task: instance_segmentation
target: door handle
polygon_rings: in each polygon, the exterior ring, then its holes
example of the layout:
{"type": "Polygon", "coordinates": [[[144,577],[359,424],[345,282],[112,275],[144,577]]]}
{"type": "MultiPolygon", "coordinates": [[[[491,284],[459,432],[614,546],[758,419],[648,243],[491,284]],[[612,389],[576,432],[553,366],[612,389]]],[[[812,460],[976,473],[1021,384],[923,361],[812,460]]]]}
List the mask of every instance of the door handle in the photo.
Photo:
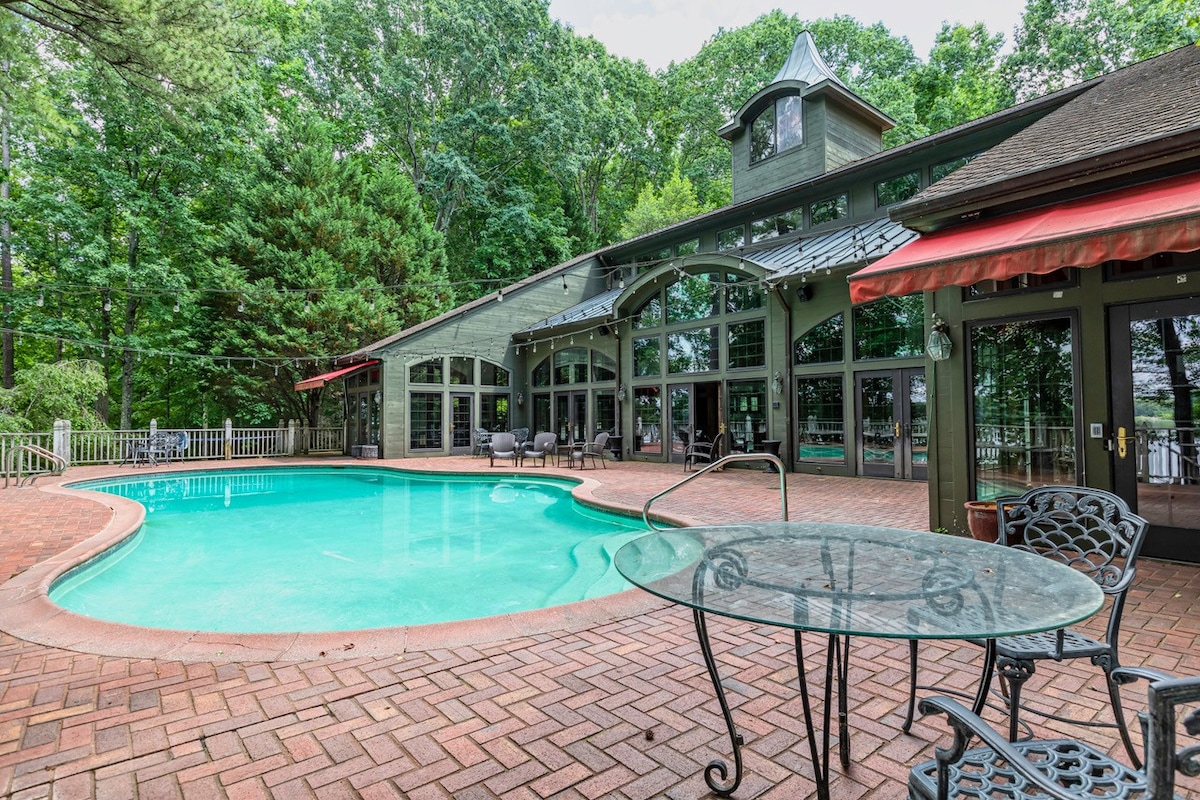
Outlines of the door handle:
{"type": "Polygon", "coordinates": [[[899,421],[893,423],[894,436],[898,439],[901,435],[901,424],[899,421]]]}
{"type": "Polygon", "coordinates": [[[1115,438],[1117,446],[1117,454],[1120,459],[1125,459],[1128,454],[1127,441],[1136,440],[1136,435],[1127,435],[1127,429],[1124,427],[1118,427],[1115,438]]]}

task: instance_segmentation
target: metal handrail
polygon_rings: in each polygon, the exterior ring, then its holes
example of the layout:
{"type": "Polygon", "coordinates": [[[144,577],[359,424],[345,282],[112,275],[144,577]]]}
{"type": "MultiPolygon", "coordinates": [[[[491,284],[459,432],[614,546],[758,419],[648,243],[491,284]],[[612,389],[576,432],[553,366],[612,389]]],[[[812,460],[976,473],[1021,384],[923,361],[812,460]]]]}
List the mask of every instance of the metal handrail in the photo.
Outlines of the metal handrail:
{"type": "Polygon", "coordinates": [[[19,469],[16,475],[16,484],[18,488],[31,485],[36,478],[43,474],[61,474],[66,468],[66,462],[64,458],[47,449],[35,444],[21,444],[10,451],[6,466],[4,488],[8,487],[10,474],[12,474],[14,458],[22,451],[50,461],[54,468],[47,471],[36,471],[22,478],[19,469]]]}
{"type": "Polygon", "coordinates": [[[777,456],[766,453],[733,453],[722,457],[698,470],[687,475],[686,477],[649,498],[643,506],[642,514],[644,522],[651,530],[659,531],[668,530],[654,524],[649,515],[649,509],[654,502],[704,474],[732,462],[755,461],[763,461],[773,465],[780,478],[781,521],[788,521],[786,482],[783,461],[777,456]]]}

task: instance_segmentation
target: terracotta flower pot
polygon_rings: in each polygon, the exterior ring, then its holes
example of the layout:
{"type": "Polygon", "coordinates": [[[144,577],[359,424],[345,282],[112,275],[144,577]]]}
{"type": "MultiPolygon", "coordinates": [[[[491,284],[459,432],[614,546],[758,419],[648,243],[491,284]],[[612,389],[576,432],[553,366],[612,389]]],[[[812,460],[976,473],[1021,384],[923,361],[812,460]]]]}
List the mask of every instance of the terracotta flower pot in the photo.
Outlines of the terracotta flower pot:
{"type": "Polygon", "coordinates": [[[997,507],[995,501],[969,501],[963,504],[967,512],[967,521],[972,537],[978,540],[988,542],[996,542],[998,538],[998,520],[997,507]]]}

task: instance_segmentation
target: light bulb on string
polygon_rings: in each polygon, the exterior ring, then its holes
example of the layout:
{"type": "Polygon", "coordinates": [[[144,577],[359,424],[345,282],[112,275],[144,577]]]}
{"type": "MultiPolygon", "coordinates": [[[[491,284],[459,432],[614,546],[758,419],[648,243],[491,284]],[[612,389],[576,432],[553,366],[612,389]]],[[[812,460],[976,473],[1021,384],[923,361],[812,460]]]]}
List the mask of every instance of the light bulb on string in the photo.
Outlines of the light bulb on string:
{"type": "Polygon", "coordinates": [[[237,311],[240,313],[244,312],[245,310],[244,300],[240,296],[237,307],[237,311]]]}
{"type": "Polygon", "coordinates": [[[36,303],[37,307],[44,307],[44,294],[40,291],[36,303]]]}
{"type": "Polygon", "coordinates": [[[112,307],[110,298],[108,294],[105,294],[103,303],[102,307],[104,312],[110,312],[112,307]]]}
{"type": "Polygon", "coordinates": [[[180,304],[178,299],[176,299],[174,303],[173,310],[174,313],[179,313],[180,311],[180,304]]]}

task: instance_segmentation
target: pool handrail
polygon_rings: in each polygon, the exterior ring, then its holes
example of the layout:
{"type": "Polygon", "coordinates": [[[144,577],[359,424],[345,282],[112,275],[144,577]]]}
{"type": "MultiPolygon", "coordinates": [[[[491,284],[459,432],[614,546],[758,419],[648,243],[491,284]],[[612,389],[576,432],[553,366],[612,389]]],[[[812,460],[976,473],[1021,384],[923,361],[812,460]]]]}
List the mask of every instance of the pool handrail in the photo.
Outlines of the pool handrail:
{"type": "Polygon", "coordinates": [[[755,461],[765,462],[774,468],[779,477],[781,504],[781,521],[788,521],[786,478],[783,462],[779,457],[768,453],[732,453],[718,459],[696,471],[690,473],[684,478],[649,498],[643,506],[642,515],[644,523],[652,530],[662,531],[667,529],[655,525],[649,513],[651,505],[657,500],[699,477],[713,470],[734,462],[755,461]]]}

